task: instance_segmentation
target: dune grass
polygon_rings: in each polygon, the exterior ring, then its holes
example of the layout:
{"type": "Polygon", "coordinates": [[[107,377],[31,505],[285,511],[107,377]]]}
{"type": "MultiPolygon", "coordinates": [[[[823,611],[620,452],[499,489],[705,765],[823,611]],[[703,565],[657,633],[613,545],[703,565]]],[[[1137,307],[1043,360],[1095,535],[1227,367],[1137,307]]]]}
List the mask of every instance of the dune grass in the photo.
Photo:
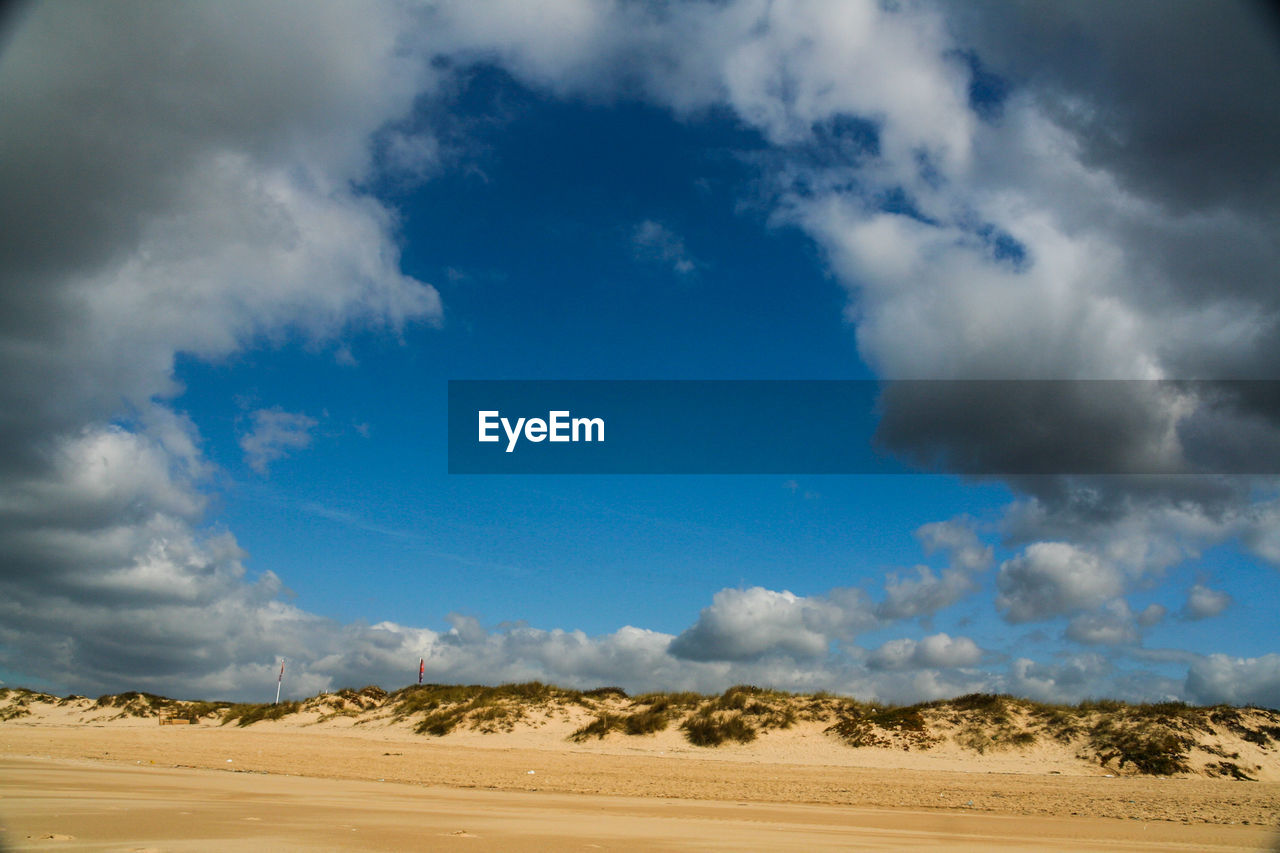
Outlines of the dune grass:
{"type": "Polygon", "coordinates": [[[232,705],[223,712],[221,719],[221,725],[227,725],[234,722],[242,728],[257,722],[281,719],[286,716],[300,712],[302,708],[302,703],[295,701],[285,701],[273,704],[268,703],[236,704],[232,705]]]}
{"type": "MultiPolygon", "coordinates": [[[[483,732],[510,731],[534,709],[562,708],[570,704],[592,706],[593,698],[580,691],[555,687],[536,681],[495,686],[473,685],[414,685],[394,692],[387,697],[393,708],[393,717],[399,721],[422,714],[414,729],[421,734],[444,736],[461,726],[483,732]]],[[[619,688],[610,688],[600,696],[612,697],[619,688]]]]}
{"type": "Polygon", "coordinates": [[[224,725],[248,726],[310,712],[324,720],[339,716],[407,722],[420,735],[443,736],[460,729],[488,733],[514,730],[518,724],[541,725],[552,718],[588,720],[567,736],[571,741],[650,736],[674,728],[691,745],[710,748],[729,743],[749,743],[772,731],[788,729],[800,722],[817,723],[834,739],[852,748],[930,749],[947,740],[975,753],[1028,750],[1043,742],[1072,750],[1075,756],[1116,772],[1172,776],[1192,772],[1246,781],[1259,769],[1241,755],[1280,749],[1280,711],[1230,706],[1192,706],[1180,702],[1128,703],[1097,697],[1073,704],[1039,702],[1008,695],[978,693],[902,706],[860,701],[830,693],[797,694],[751,685],[736,685],[714,696],[690,692],[651,692],[632,696],[615,685],[579,691],[534,681],[493,686],[432,684],[408,686],[390,693],[376,685],[326,692],[305,700],[266,704],[182,701],[138,691],[104,695],[93,701],[75,695],[61,699],[21,688],[0,687],[0,722],[27,717],[37,701],[60,705],[87,703],[90,710],[114,712],[116,717],[186,718],[192,722],[212,718],[224,725]]]}

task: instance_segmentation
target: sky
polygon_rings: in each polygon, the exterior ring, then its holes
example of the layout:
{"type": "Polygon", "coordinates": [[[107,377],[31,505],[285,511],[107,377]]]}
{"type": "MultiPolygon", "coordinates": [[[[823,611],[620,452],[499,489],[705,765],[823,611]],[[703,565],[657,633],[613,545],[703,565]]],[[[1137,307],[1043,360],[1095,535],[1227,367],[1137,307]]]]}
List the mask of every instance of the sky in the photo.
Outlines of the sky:
{"type": "Polygon", "coordinates": [[[182,697],[270,701],[282,658],[288,697],[348,686],[432,681],[720,691],[738,682],[904,703],[983,691],[1070,702],[1099,697],[1280,706],[1280,408],[1272,385],[1216,382],[1280,378],[1280,28],[1262,3],[628,1],[90,3],[67,1],[12,7],[0,28],[0,424],[0,681],[86,696],[135,689],[182,697]],[[904,474],[449,474],[447,382],[471,380],[1202,380],[1124,383],[1125,394],[1096,393],[1097,384],[1034,383],[1038,417],[962,382],[903,383],[881,400],[876,438],[904,474]],[[1057,462],[1083,452],[1103,464],[1083,472],[1057,462]]]}

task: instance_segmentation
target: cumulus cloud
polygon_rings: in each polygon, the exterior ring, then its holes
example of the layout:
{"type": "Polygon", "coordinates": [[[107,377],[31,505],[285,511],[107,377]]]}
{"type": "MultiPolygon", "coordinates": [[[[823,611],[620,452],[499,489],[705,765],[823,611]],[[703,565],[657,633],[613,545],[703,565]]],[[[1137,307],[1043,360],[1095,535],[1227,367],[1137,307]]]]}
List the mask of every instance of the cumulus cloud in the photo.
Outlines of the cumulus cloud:
{"type": "Polygon", "coordinates": [[[251,414],[252,424],[251,429],[240,436],[239,443],[248,464],[258,473],[265,476],[270,463],[285,456],[290,452],[308,447],[311,442],[311,431],[319,422],[305,414],[286,412],[277,407],[272,409],[260,409],[251,414]]]}
{"type": "Polygon", "coordinates": [[[0,423],[6,446],[28,448],[33,431],[57,432],[116,415],[122,400],[138,404],[175,391],[170,373],[175,352],[215,358],[294,329],[320,341],[355,323],[394,326],[440,316],[435,289],[400,274],[391,211],[352,187],[368,172],[370,133],[409,107],[425,75],[395,50],[399,18],[392,9],[329,4],[304,14],[286,5],[151,6],[48,3],[30,8],[0,62],[0,86],[8,105],[0,134],[7,155],[0,171],[0,192],[24,203],[9,210],[0,226],[0,268],[4,269],[0,423]],[[91,111],[66,107],[93,103],[91,111]]]}
{"type": "Polygon", "coordinates": [[[1221,654],[1208,655],[1192,663],[1186,679],[1186,690],[1194,700],[1206,704],[1254,704],[1280,709],[1280,654],[1273,653],[1251,658],[1233,657],[1221,654]]]}
{"type": "Polygon", "coordinates": [[[1202,584],[1194,584],[1189,591],[1183,611],[1184,617],[1193,620],[1199,620],[1217,616],[1224,612],[1232,603],[1232,597],[1226,592],[1212,589],[1202,584]]]}
{"type": "Polygon", "coordinates": [[[670,653],[672,636],[629,626],[607,635],[590,636],[579,631],[545,630],[523,626],[489,631],[471,619],[455,619],[453,628],[441,633],[385,623],[369,627],[347,627],[325,647],[343,651],[305,665],[327,673],[336,673],[336,683],[402,683],[416,674],[417,661],[423,657],[428,679],[445,682],[495,682],[537,679],[581,687],[615,684],[633,692],[657,689],[678,689],[717,692],[738,683],[765,683],[792,690],[833,690],[889,701],[937,697],[990,688],[996,682],[988,676],[934,668],[964,666],[979,653],[970,641],[939,635],[921,642],[922,649],[906,669],[871,671],[851,659],[826,658],[801,664],[784,655],[732,660],[689,660],[670,653]]]}
{"type": "Polygon", "coordinates": [[[858,590],[834,590],[822,597],[799,597],[787,591],[778,592],[757,587],[746,589],[726,589],[716,593],[710,606],[702,610],[696,623],[674,639],[670,651],[675,657],[698,661],[741,661],[758,659],[773,654],[781,654],[801,659],[815,659],[826,655],[833,641],[847,638],[874,625],[876,620],[866,596],[858,590]]]}
{"type": "MultiPolygon", "coordinates": [[[[211,470],[194,424],[162,402],[178,391],[172,372],[178,354],[214,359],[294,335],[322,345],[352,328],[400,329],[409,322],[436,322],[441,308],[436,290],[401,273],[393,213],[357,187],[370,172],[373,134],[409,109],[415,97],[433,86],[429,65],[399,50],[404,17],[398,7],[329,3],[305,9],[279,4],[190,5],[47,3],[28,8],[0,56],[0,95],[8,106],[0,120],[0,193],[22,202],[0,213],[0,524],[0,597],[4,597],[0,654],[7,667],[66,684],[185,688],[202,693],[232,691],[270,667],[276,655],[306,657],[312,638],[334,626],[277,600],[283,585],[272,573],[250,576],[232,533],[204,527],[205,490],[211,470]]],[[[257,416],[245,448],[256,466],[305,441],[308,421],[269,411],[257,416]]]]}
{"type": "Polygon", "coordinates": [[[991,546],[980,541],[972,524],[965,519],[929,523],[921,526],[915,533],[927,555],[938,552],[946,554],[953,568],[968,572],[980,572],[990,568],[993,563],[993,550],[991,546]]]}
{"type": "Polygon", "coordinates": [[[1076,656],[1057,664],[1044,664],[1025,658],[1018,658],[1012,663],[1009,683],[1016,694],[1044,701],[1056,702],[1069,701],[1080,695],[1082,691],[1096,691],[1108,681],[1113,672],[1112,666],[1101,655],[1085,654],[1076,656]]]}
{"type": "Polygon", "coordinates": [[[953,604],[976,589],[977,585],[968,573],[955,569],[943,569],[939,574],[927,566],[921,565],[914,568],[914,576],[903,576],[897,572],[890,573],[885,582],[885,599],[877,607],[877,614],[886,619],[900,619],[931,615],[953,604]]]}
{"type": "Polygon", "coordinates": [[[1096,555],[1064,542],[1042,542],[1029,545],[1022,554],[1002,563],[997,578],[998,595],[995,602],[1008,621],[1015,623],[1039,620],[1081,609],[1095,607],[1123,592],[1124,579],[1120,571],[1112,564],[1096,555]]]}
{"type": "Polygon", "coordinates": [[[1066,629],[1066,636],[1070,639],[1083,644],[1117,646],[1137,643],[1140,638],[1137,619],[1126,602],[1121,598],[1106,603],[1095,611],[1081,614],[1071,620],[1066,629]]]}
{"type": "Polygon", "coordinates": [[[1152,627],[1160,623],[1164,619],[1168,612],[1167,608],[1157,603],[1152,603],[1134,616],[1135,620],[1139,626],[1145,628],[1152,627]]]}
{"type": "Polygon", "coordinates": [[[942,552],[948,556],[950,565],[938,572],[923,564],[914,568],[914,577],[891,573],[885,581],[885,598],[877,607],[877,615],[885,619],[899,619],[928,616],[953,604],[977,589],[974,575],[989,568],[993,562],[992,547],[981,543],[971,525],[958,520],[925,524],[915,532],[926,554],[942,552]]]}
{"type": "Polygon", "coordinates": [[[305,644],[290,641],[300,627],[322,621],[277,601],[283,585],[271,572],[252,579],[243,567],[243,553],[229,533],[197,529],[204,502],[190,469],[174,463],[174,458],[155,438],[114,427],[92,428],[59,445],[57,462],[49,470],[9,480],[0,491],[5,545],[4,571],[0,571],[0,658],[10,669],[36,673],[52,682],[87,688],[136,682],[156,690],[168,684],[223,690],[235,685],[220,679],[237,668],[270,665],[273,653],[306,653],[305,644]]]}
{"type": "Polygon", "coordinates": [[[867,665],[873,669],[912,669],[962,667],[975,665],[982,660],[982,651],[971,639],[964,637],[951,637],[944,632],[918,640],[902,639],[888,641],[867,656],[867,665]]]}
{"type": "MultiPolygon", "coordinates": [[[[891,102],[874,111],[839,94],[810,95],[841,63],[820,49],[785,66],[798,80],[770,88],[751,75],[728,97],[744,120],[817,156],[786,158],[775,174],[779,220],[798,225],[819,242],[848,293],[861,354],[884,377],[929,379],[1145,379],[1274,376],[1276,292],[1269,284],[1280,241],[1261,199],[1274,197],[1280,173],[1263,152],[1280,142],[1280,110],[1268,96],[1280,78],[1280,62],[1245,5],[1190,3],[1162,21],[1153,42],[1144,11],[1084,5],[1044,16],[1032,4],[949,10],[942,28],[916,5],[858,19],[877,33],[911,28],[896,65],[937,96],[936,125],[891,102]],[[975,112],[963,91],[932,83],[933,60],[959,48],[1007,81],[998,114],[975,112]],[[1208,135],[1186,127],[1187,117],[1221,112],[1232,119],[1208,135]],[[911,158],[885,142],[883,128],[914,132],[911,158]],[[1239,126],[1257,134],[1237,161],[1225,139],[1239,126]],[[1065,33],[1092,52],[1094,63],[1052,48],[1065,33]],[[1126,46],[1142,32],[1141,59],[1126,46]],[[1224,180],[1204,180],[1206,161],[1224,180]],[[851,128],[833,145],[830,127],[851,128]]],[[[1029,384],[1013,396],[1008,386],[938,382],[889,387],[879,435],[884,445],[923,465],[998,473],[1054,515],[1092,511],[1092,525],[1201,506],[1205,519],[1246,511],[1254,499],[1247,483],[1061,476],[1068,472],[1272,471],[1277,434],[1274,405],[1222,404],[1222,396],[1241,398],[1240,389],[1149,383],[1029,384]]],[[[791,37],[823,15],[808,6],[785,27],[761,19],[754,36],[762,56],[786,56],[791,37]]],[[[1201,543],[1241,534],[1239,527],[1207,525],[1201,543]]],[[[1263,545],[1265,528],[1250,529],[1245,540],[1263,545]]],[[[1162,543],[1180,541],[1176,531],[1162,531],[1162,543]]]]}

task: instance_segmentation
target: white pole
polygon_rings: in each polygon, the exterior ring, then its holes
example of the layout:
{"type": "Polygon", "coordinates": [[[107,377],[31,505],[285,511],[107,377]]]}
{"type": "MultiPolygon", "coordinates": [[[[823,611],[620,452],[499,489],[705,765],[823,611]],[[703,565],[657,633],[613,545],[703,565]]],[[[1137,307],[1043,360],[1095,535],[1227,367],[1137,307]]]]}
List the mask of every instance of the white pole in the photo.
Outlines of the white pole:
{"type": "Polygon", "coordinates": [[[282,658],[281,666],[278,678],[277,688],[277,692],[274,704],[279,704],[285,662],[282,658]]]}

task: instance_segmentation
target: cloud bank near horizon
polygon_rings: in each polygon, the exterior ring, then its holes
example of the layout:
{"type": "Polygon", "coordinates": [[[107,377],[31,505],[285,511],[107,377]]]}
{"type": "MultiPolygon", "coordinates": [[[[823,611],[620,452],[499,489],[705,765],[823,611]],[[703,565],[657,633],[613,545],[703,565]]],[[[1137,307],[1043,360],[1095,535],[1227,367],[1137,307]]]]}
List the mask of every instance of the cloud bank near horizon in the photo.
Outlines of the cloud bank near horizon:
{"type": "MultiPolygon", "coordinates": [[[[1018,552],[999,564],[970,527],[948,520],[920,534],[923,549],[944,554],[948,565],[893,571],[880,588],[805,596],[757,587],[717,591],[695,623],[676,636],[630,627],[602,636],[527,628],[491,631],[460,617],[446,633],[391,624],[341,625],[287,604],[274,573],[251,574],[232,532],[206,526],[215,467],[203,451],[198,426],[176,408],[175,358],[218,359],[296,338],[335,348],[350,331],[442,322],[438,291],[401,273],[397,213],[365,188],[381,174],[425,180],[451,164],[432,122],[446,123],[457,74],[491,64],[543,97],[649,101],[688,123],[722,110],[763,139],[759,190],[776,226],[798,228],[817,244],[844,290],[861,357],[884,378],[1270,378],[1280,360],[1280,237],[1273,206],[1280,193],[1280,60],[1242,4],[1185,3],[1155,15],[1141,4],[1072,4],[1047,15],[1021,5],[960,9],[933,3],[730,2],[673,5],[562,0],[534,14],[527,3],[261,5],[37,4],[25,11],[1,57],[0,190],[13,204],[0,224],[0,662],[81,691],[131,686],[201,695],[248,695],[281,654],[295,661],[295,690],[399,679],[422,656],[436,680],[526,680],[716,690],[743,680],[794,689],[833,689],[897,701],[990,689],[1058,700],[1101,694],[1280,704],[1280,657],[1174,653],[1187,675],[1175,679],[1101,650],[1135,649],[1164,613],[1134,610],[1125,596],[1220,542],[1238,541],[1259,560],[1280,565],[1280,504],[1273,479],[1020,477],[1000,535],[1018,552]],[[1066,618],[1074,652],[1050,664],[993,654],[970,638],[939,633],[861,648],[860,633],[925,619],[972,597],[994,568],[994,608],[1010,626],[1066,618]],[[1185,116],[1214,116],[1188,136],[1185,116]]],[[[1079,411],[1113,428],[1115,453],[1144,453],[1175,475],[1199,448],[1280,445],[1274,401],[1244,399],[1213,409],[1185,396],[1157,394],[1136,409],[1063,400],[1062,443],[1079,411]]],[[[972,400],[891,400],[884,439],[905,454],[938,440],[953,453],[988,452],[981,437],[1019,429],[986,406],[968,430],[921,437],[912,423],[949,423],[972,400]]],[[[256,469],[308,441],[310,417],[261,408],[242,447],[256,469]]],[[[684,276],[699,268],[676,233],[648,219],[631,236],[637,255],[684,276]]],[[[1230,597],[1200,584],[1187,593],[1186,620],[1214,619],[1232,607],[1230,597]]]]}

